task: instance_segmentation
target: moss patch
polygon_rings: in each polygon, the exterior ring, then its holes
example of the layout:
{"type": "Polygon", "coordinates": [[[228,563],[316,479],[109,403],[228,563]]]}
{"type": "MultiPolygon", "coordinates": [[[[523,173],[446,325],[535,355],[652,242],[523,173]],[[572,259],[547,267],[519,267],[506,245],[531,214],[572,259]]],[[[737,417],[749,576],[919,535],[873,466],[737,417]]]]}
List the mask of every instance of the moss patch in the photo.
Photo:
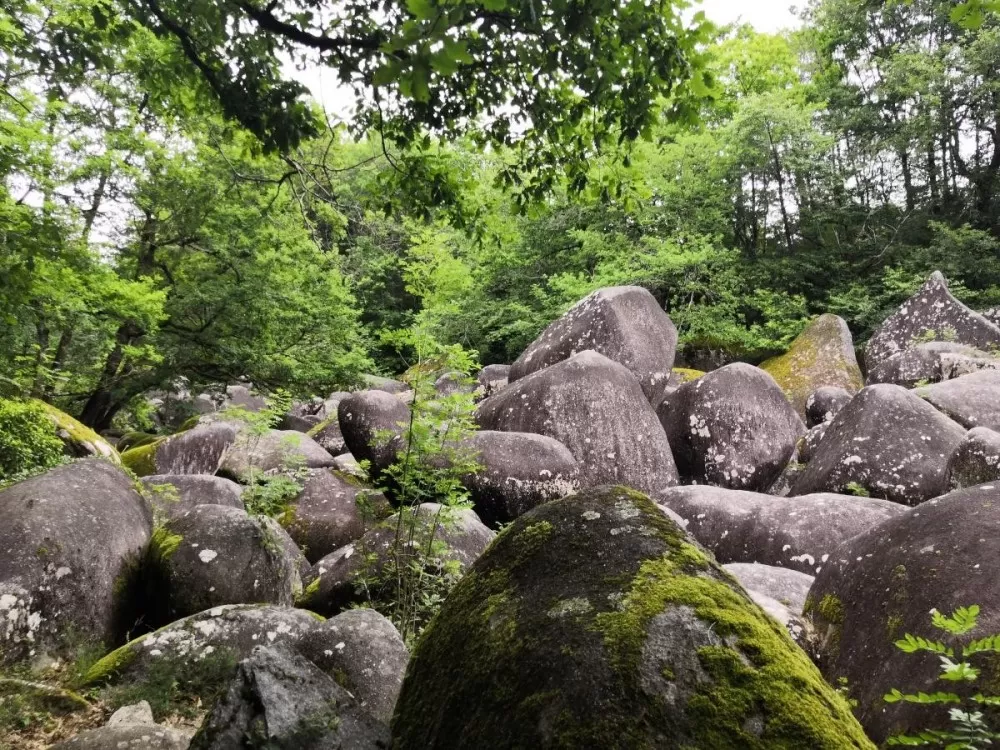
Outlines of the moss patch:
{"type": "Polygon", "coordinates": [[[691,368],[673,368],[672,372],[674,376],[673,380],[674,380],[679,384],[683,384],[697,379],[703,376],[706,372],[691,368]]]}
{"type": "Polygon", "coordinates": [[[155,458],[158,446],[165,438],[159,438],[147,444],[132,448],[124,452],[121,456],[121,463],[139,477],[153,475],[158,473],[155,458]]]}
{"type": "Polygon", "coordinates": [[[56,427],[57,433],[67,446],[68,451],[73,455],[80,457],[91,455],[99,456],[108,459],[117,465],[121,465],[121,459],[116,449],[97,433],[66,413],[43,401],[34,398],[33,402],[41,406],[56,427]]]}

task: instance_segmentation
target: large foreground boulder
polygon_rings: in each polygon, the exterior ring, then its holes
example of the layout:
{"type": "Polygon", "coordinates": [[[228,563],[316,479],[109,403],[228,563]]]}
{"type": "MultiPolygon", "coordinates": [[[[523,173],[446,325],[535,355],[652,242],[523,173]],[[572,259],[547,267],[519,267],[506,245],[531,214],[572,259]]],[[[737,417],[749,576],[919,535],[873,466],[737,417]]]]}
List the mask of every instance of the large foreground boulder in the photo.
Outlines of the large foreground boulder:
{"type": "Polygon", "coordinates": [[[880,384],[866,387],[841,411],[830,425],[805,470],[794,480],[791,495],[801,495],[819,492],[866,492],[874,496],[913,506],[947,491],[947,461],[964,436],[965,430],[913,393],[895,385],[880,384]]]}
{"type": "Polygon", "coordinates": [[[180,517],[172,520],[155,535],[153,555],[160,573],[165,579],[167,615],[172,620],[225,604],[260,603],[291,605],[302,589],[300,574],[300,551],[282,527],[270,517],[252,517],[240,509],[217,505],[200,505],[180,517]]]}
{"type": "Polygon", "coordinates": [[[315,563],[305,576],[306,588],[299,604],[323,615],[334,615],[354,603],[359,603],[365,599],[357,583],[358,576],[365,577],[367,593],[374,599],[379,598],[386,583],[385,576],[397,562],[403,566],[417,561],[441,575],[450,561],[456,561],[460,570],[468,568],[482,553],[496,534],[483,524],[473,510],[448,508],[435,503],[424,503],[414,508],[406,508],[386,519],[364,534],[360,539],[337,550],[315,563]],[[397,528],[402,533],[397,538],[397,528]]]}
{"type": "Polygon", "coordinates": [[[772,376],[785,393],[800,416],[805,417],[807,398],[818,389],[824,387],[834,387],[843,389],[852,394],[860,390],[864,383],[854,350],[853,338],[845,321],[836,315],[824,314],[810,322],[793,342],[785,354],[762,362],[761,368],[772,376]]]}
{"type": "Polygon", "coordinates": [[[474,433],[469,442],[480,468],[463,480],[477,513],[483,522],[490,526],[510,521],[541,503],[570,494],[579,488],[579,467],[569,450],[560,442],[552,438],[532,433],[506,432],[484,430],[474,433]]]}
{"type": "Polygon", "coordinates": [[[331,677],[303,657],[285,649],[261,646],[254,650],[248,659],[241,663],[226,695],[212,709],[191,744],[191,750],[235,750],[239,748],[267,748],[271,750],[327,750],[334,748],[365,750],[386,747],[387,729],[359,709],[353,697],[331,677]]]}
{"type": "MultiPolygon", "coordinates": [[[[812,618],[819,637],[820,668],[831,683],[844,678],[857,705],[856,713],[870,736],[878,743],[894,732],[929,728],[947,717],[946,710],[928,711],[928,706],[904,703],[885,704],[882,697],[894,687],[908,693],[943,690],[937,679],[941,670],[940,660],[902,652],[893,643],[908,633],[936,640],[943,636],[931,629],[929,613],[935,609],[948,615],[959,607],[975,604],[982,608],[978,625],[967,637],[971,639],[1000,633],[1000,485],[988,484],[933,499],[845,543],[820,571],[810,592],[807,614],[812,618]]],[[[977,685],[995,685],[1000,673],[995,661],[988,664],[977,685]]]]}
{"type": "Polygon", "coordinates": [[[71,639],[115,643],[133,623],[128,600],[134,573],[150,539],[152,514],[124,471],[101,459],[89,459],[64,465],[0,491],[0,666],[34,654],[61,653],[71,639]]]}
{"type": "Polygon", "coordinates": [[[805,434],[805,426],[773,379],[762,369],[736,362],[681,386],[661,403],[658,414],[669,441],[682,480],[736,489],[766,490],[792,458],[797,441],[805,434]]]}
{"type": "Polygon", "coordinates": [[[403,433],[410,419],[410,409],[405,403],[392,394],[379,390],[369,390],[356,393],[340,402],[338,409],[339,426],[347,448],[357,461],[370,461],[369,473],[374,480],[395,461],[398,452],[403,444],[403,433]]]}
{"type": "Polygon", "coordinates": [[[978,427],[969,431],[950,458],[947,469],[949,486],[956,489],[969,487],[988,482],[1000,481],[1000,433],[986,428],[978,427]]]}
{"type": "Polygon", "coordinates": [[[659,403],[670,376],[676,350],[677,334],[675,326],[649,291],[641,287],[624,286],[600,289],[585,298],[549,326],[521,355],[510,368],[509,379],[512,383],[532,373],[569,358],[580,351],[591,350],[623,365],[635,376],[651,404],[659,403]]]}
{"type": "Polygon", "coordinates": [[[362,709],[387,725],[391,719],[409,658],[409,652],[398,631],[388,619],[374,610],[358,608],[346,611],[320,624],[303,638],[297,649],[323,671],[337,679],[358,701],[362,709]]]}
{"type": "Polygon", "coordinates": [[[407,671],[392,726],[394,748],[676,748],[872,748],[848,708],[779,625],[764,614],[716,563],[643,495],[623,487],[600,487],[542,505],[514,521],[452,592],[418,644],[407,671]]]}
{"type": "Polygon", "coordinates": [[[713,553],[720,563],[757,563],[790,568],[815,576],[829,557],[842,542],[906,511],[903,506],[884,500],[825,493],[790,498],[704,486],[673,487],[666,495],[662,503],[687,521],[687,531],[713,553]]]}
{"type": "Polygon", "coordinates": [[[482,429],[546,435],[564,444],[580,465],[581,485],[588,486],[605,483],[625,484],[657,496],[678,482],[677,472],[666,436],[653,410],[632,374],[623,366],[593,351],[585,351],[510,384],[498,394],[482,402],[476,410],[476,419],[482,429]]]}
{"type": "Polygon", "coordinates": [[[1000,345],[1000,328],[960,302],[949,292],[946,280],[940,272],[934,272],[923,286],[895,312],[878,327],[868,342],[865,353],[866,364],[869,371],[874,371],[892,355],[929,341],[949,341],[984,350],[1000,345]]]}
{"type": "Polygon", "coordinates": [[[1000,430],[1000,371],[986,370],[943,382],[919,388],[914,392],[940,411],[966,428],[985,427],[995,430],[1000,430]]]}

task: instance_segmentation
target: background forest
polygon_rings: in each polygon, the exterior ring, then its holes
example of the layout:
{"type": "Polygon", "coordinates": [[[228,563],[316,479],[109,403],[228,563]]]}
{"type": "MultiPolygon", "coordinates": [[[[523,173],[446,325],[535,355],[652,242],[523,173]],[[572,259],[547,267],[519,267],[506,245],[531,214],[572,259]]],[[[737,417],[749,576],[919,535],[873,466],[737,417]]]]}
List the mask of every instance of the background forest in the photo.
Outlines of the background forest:
{"type": "MultiPolygon", "coordinates": [[[[976,309],[1000,304],[1000,30],[996,16],[945,0],[886,2],[817,0],[804,9],[801,29],[777,36],[698,23],[690,54],[697,71],[676,98],[658,102],[670,116],[644,126],[633,145],[613,139],[557,178],[537,164],[531,181],[509,167],[511,152],[474,137],[387,138],[363,120],[316,116],[324,125],[276,147],[226,93],[205,96],[206,81],[178,53],[177,39],[115,18],[104,0],[13,0],[0,9],[0,386],[7,395],[34,395],[56,404],[95,429],[143,426],[143,394],[186,378],[193,388],[246,378],[258,386],[314,395],[349,385],[363,372],[399,373],[413,361],[406,330],[478,352],[481,364],[509,362],[558,314],[594,288],[616,284],[644,285],[661,301],[680,331],[680,364],[703,368],[739,358],[755,362],[782,349],[811,315],[829,311],[846,318],[858,342],[935,269],[943,270],[957,296],[976,309]]],[[[417,103],[429,97],[427,76],[401,81],[417,103]]],[[[438,76],[465,62],[462,48],[432,63],[438,76]]]]}

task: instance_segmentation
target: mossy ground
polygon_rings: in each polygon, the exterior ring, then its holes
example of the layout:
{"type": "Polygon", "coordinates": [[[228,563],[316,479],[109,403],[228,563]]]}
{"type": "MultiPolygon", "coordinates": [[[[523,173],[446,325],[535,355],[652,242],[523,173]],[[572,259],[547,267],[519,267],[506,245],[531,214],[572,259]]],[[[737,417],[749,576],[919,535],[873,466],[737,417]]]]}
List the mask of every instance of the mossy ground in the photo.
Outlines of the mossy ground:
{"type": "Polygon", "coordinates": [[[482,742],[504,747],[643,748],[871,748],[842,697],[836,694],[781,627],[767,618],[714,562],[644,496],[624,488],[598,488],[536,508],[504,530],[456,588],[417,645],[394,719],[394,740],[398,749],[482,742]],[[661,664],[673,677],[658,677],[672,688],[651,690],[645,670],[651,620],[672,608],[689,613],[719,641],[697,653],[700,671],[709,678],[700,683],[670,664],[661,664]],[[675,707],[666,694],[675,688],[689,696],[675,707]]]}

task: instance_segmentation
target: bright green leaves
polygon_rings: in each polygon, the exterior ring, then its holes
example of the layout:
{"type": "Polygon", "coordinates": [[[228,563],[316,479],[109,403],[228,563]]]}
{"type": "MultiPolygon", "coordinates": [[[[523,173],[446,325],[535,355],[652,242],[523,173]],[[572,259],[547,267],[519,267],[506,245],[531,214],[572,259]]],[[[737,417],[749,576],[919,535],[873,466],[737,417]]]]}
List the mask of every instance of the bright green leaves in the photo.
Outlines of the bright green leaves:
{"type": "Polygon", "coordinates": [[[952,615],[947,616],[936,610],[932,612],[932,624],[937,628],[955,636],[964,635],[976,627],[980,609],[978,605],[973,605],[968,607],[959,607],[952,615]]]}
{"type": "Polygon", "coordinates": [[[1000,3],[996,0],[965,0],[955,6],[950,13],[950,21],[970,30],[979,29],[985,22],[989,14],[1000,13],[1000,3]]]}

